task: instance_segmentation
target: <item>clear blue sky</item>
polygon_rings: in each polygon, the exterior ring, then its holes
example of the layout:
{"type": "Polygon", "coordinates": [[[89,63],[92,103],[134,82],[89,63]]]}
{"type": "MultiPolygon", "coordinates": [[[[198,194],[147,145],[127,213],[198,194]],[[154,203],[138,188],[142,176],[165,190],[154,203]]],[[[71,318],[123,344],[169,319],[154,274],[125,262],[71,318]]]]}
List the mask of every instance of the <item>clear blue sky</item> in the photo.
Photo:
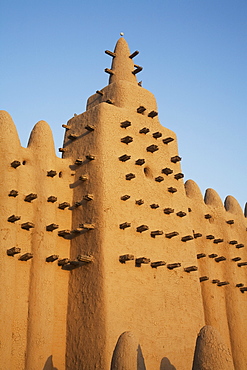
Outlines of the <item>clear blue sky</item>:
{"type": "Polygon", "coordinates": [[[1,109],[7,110],[12,116],[18,129],[22,145],[26,146],[30,132],[35,123],[42,119],[47,121],[53,130],[56,147],[62,146],[63,132],[61,125],[74,115],[84,111],[87,98],[108,83],[108,76],[104,72],[104,68],[110,67],[111,58],[104,54],[105,49],[112,50],[122,30],[132,52],[137,49],[140,53],[135,62],[145,68],[138,76],[143,82],[143,86],[155,94],[158,104],[161,124],[175,131],[178,137],[179,153],[183,158],[182,167],[186,179],[190,178],[197,182],[203,194],[206,188],[214,188],[220,195],[223,201],[227,195],[233,195],[243,207],[247,199],[247,147],[246,143],[247,133],[247,0],[152,0],[120,1],[98,0],[94,1],[72,0],[21,0],[1,0],[0,9],[0,41],[1,49],[0,64],[1,84],[0,93],[1,109]]]}

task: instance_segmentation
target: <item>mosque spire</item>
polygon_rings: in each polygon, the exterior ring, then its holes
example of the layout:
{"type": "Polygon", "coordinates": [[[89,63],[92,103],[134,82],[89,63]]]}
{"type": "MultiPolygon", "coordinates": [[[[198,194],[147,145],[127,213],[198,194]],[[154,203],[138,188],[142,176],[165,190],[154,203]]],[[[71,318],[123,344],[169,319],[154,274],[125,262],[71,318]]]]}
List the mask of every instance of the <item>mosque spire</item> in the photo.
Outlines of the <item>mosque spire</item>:
{"type": "Polygon", "coordinates": [[[123,80],[133,83],[137,83],[136,74],[142,70],[143,68],[133,63],[133,58],[140,52],[136,51],[131,54],[127,43],[125,39],[122,36],[117,42],[115,48],[113,52],[106,50],[105,52],[113,58],[112,63],[111,69],[106,68],[105,71],[110,74],[109,84],[123,80]]]}

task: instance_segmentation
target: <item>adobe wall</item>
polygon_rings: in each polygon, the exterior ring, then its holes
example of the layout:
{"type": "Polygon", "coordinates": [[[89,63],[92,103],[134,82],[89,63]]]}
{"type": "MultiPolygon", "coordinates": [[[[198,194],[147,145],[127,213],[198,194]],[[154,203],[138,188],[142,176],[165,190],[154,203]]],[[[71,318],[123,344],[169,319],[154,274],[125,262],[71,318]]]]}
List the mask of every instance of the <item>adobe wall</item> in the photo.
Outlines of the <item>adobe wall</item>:
{"type": "Polygon", "coordinates": [[[247,345],[245,332],[247,323],[246,296],[241,291],[246,284],[247,276],[246,267],[247,253],[246,248],[247,242],[246,219],[236,199],[230,196],[226,197],[224,206],[219,196],[213,189],[207,189],[204,200],[198,187],[193,181],[189,180],[185,185],[187,195],[190,200],[190,207],[196,211],[191,213],[194,230],[202,235],[195,239],[197,253],[199,257],[198,262],[200,276],[204,276],[208,279],[201,282],[206,325],[210,325],[220,332],[225,342],[231,350],[234,362],[235,369],[244,369],[247,363],[247,359],[245,349],[247,345]],[[218,286],[222,283],[227,285],[218,286]]]}
{"type": "Polygon", "coordinates": [[[7,324],[0,328],[1,354],[1,369],[66,369],[165,370],[169,369],[186,370],[242,370],[246,367],[247,285],[247,222],[239,205],[234,197],[227,197],[224,206],[214,189],[207,189],[204,200],[197,185],[191,179],[184,184],[175,132],[160,125],[155,97],[137,83],[136,75],[142,68],[132,62],[136,52],[131,55],[126,41],[121,37],[113,52],[106,51],[113,59],[111,69],[105,69],[110,75],[109,84],[88,99],[86,112],[71,118],[66,125],[62,159],[55,156],[53,140],[49,126],[43,121],[37,123],[32,132],[27,148],[22,148],[13,122],[5,111],[0,113],[0,153],[2,168],[0,179],[1,199],[0,211],[2,247],[1,252],[2,261],[0,294],[1,314],[7,324]]]}
{"type": "Polygon", "coordinates": [[[46,258],[52,255],[59,255],[60,258],[69,257],[70,249],[69,242],[58,236],[57,230],[51,231],[46,230],[47,225],[56,224],[59,229],[70,229],[71,223],[71,210],[58,208],[59,204],[65,201],[70,202],[72,193],[69,187],[71,180],[71,171],[68,166],[70,161],[56,157],[51,130],[46,122],[41,121],[34,127],[29,140],[28,148],[21,147],[14,124],[10,116],[6,112],[1,111],[0,121],[1,127],[0,133],[1,144],[0,153],[2,169],[0,178],[1,198],[0,218],[1,222],[1,239],[0,302],[1,317],[4,321],[0,328],[1,348],[1,369],[42,369],[46,364],[53,365],[59,369],[65,369],[66,320],[68,287],[68,272],[61,269],[56,262],[46,262],[46,258]],[[54,202],[47,200],[51,195],[57,198],[54,202]],[[47,175],[51,171],[57,171],[53,177],[47,175]]]}

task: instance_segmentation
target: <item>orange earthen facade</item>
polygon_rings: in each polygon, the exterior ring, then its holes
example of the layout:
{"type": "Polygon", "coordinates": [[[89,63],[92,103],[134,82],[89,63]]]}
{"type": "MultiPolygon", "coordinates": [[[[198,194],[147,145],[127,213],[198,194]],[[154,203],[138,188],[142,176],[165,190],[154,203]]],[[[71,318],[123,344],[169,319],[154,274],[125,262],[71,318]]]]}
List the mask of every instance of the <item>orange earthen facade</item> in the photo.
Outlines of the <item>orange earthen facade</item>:
{"type": "Polygon", "coordinates": [[[70,119],[66,125],[62,159],[55,155],[52,133],[46,122],[38,122],[33,129],[27,148],[21,147],[14,123],[8,113],[1,111],[0,152],[2,167],[0,179],[1,199],[0,215],[1,225],[1,312],[2,324],[0,328],[1,370],[91,370],[95,369],[135,370],[243,370],[247,369],[247,221],[235,197],[227,196],[224,206],[214,189],[207,189],[204,199],[196,183],[189,179],[184,185],[175,133],[159,124],[155,97],[137,83],[136,74],[142,69],[132,61],[136,53],[131,54],[124,38],[119,38],[114,52],[106,51],[112,58],[109,85],[89,98],[85,112],[70,119]]]}

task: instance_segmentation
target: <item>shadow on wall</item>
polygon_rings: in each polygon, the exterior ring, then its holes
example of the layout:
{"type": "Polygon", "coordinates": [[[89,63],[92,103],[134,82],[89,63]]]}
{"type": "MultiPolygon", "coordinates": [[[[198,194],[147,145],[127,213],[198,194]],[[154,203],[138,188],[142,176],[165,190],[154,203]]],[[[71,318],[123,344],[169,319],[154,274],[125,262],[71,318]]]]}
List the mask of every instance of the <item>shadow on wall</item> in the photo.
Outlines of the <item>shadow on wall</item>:
{"type": "Polygon", "coordinates": [[[52,356],[53,355],[49,356],[43,368],[43,370],[58,370],[57,368],[53,366],[53,363],[52,356]]]}
{"type": "Polygon", "coordinates": [[[144,359],[140,345],[138,345],[137,354],[137,370],[146,370],[145,362],[144,359]]]}
{"type": "Polygon", "coordinates": [[[161,362],[160,366],[160,370],[176,370],[176,369],[170,362],[168,358],[164,357],[161,362]]]}

